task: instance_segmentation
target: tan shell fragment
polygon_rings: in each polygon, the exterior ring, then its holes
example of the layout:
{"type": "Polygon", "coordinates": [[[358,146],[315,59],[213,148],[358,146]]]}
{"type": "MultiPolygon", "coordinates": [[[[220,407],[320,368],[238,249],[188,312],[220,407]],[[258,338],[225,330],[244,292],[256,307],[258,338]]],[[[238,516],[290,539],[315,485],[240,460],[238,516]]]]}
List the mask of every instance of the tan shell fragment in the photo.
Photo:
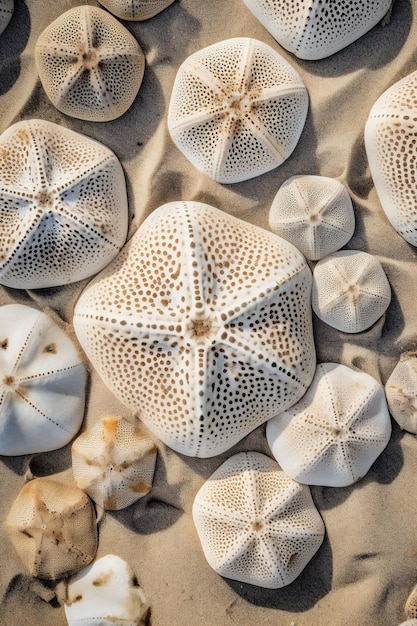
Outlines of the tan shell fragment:
{"type": "Polygon", "coordinates": [[[29,573],[40,578],[55,579],[72,574],[84,567],[94,559],[97,548],[97,531],[94,507],[86,494],[78,488],[51,478],[36,478],[23,487],[12,506],[7,519],[7,532],[18,554],[29,573]]]}
{"type": "Polygon", "coordinates": [[[355,221],[352,203],[349,194],[343,185],[337,180],[322,176],[304,175],[290,177],[279,189],[272,204],[269,215],[269,223],[272,230],[292,243],[310,260],[318,260],[342,248],[352,237],[355,227],[355,221]]]}
{"type": "Polygon", "coordinates": [[[196,495],[193,506],[193,518],[205,556],[209,564],[218,574],[231,579],[271,589],[280,588],[291,583],[302,571],[321,545],[325,530],[323,522],[313,502],[309,488],[294,481],[281,471],[277,463],[268,457],[257,452],[243,452],[233,456],[220,466],[204,484],[196,495]]]}
{"type": "Polygon", "coordinates": [[[417,352],[409,352],[401,355],[400,361],[398,362],[387,381],[385,388],[389,408],[392,415],[401,428],[416,435],[417,433],[417,352]]]}
{"type": "Polygon", "coordinates": [[[77,486],[85,491],[94,501],[105,509],[118,510],[129,506],[149,492],[151,488],[155,466],[157,451],[154,442],[137,427],[124,418],[110,416],[104,418],[81,435],[72,444],[72,463],[74,478],[77,486]]]}
{"type": "Polygon", "coordinates": [[[107,12],[94,6],[83,5],[75,7],[64,13],[48,26],[39,36],[35,49],[35,59],[41,82],[47,95],[56,108],[69,116],[90,121],[109,121],[117,118],[127,111],[135,99],[142,81],[145,65],[145,57],[137,41],[121,23],[107,12]]]}
{"type": "Polygon", "coordinates": [[[174,2],[174,0],[99,0],[100,4],[117,17],[124,20],[139,21],[150,19],[162,11],[174,2]]]}
{"type": "Polygon", "coordinates": [[[405,606],[405,617],[409,620],[413,621],[413,620],[417,622],[417,585],[415,585],[407,599],[405,606]]]}
{"type": "Polygon", "coordinates": [[[173,87],[168,114],[168,127],[173,141],[197,169],[220,183],[233,183],[243,181],[267,172],[283,163],[295,149],[305,123],[308,106],[308,94],[300,76],[281,55],[265,43],[249,38],[242,37],[225,40],[198,51],[186,59],[179,69],[173,87]]]}
{"type": "Polygon", "coordinates": [[[9,23],[14,12],[14,0],[0,0],[0,35],[4,31],[9,23]]]}

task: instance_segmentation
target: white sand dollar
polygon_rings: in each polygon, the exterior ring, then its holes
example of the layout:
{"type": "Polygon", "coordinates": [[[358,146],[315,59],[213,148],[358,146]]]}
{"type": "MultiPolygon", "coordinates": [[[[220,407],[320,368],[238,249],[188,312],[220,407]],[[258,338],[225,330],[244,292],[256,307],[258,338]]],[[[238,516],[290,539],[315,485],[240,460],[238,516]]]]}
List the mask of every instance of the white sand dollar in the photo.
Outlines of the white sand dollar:
{"type": "Polygon", "coordinates": [[[10,21],[14,11],[14,0],[0,0],[0,34],[5,30],[10,21]]]}
{"type": "Polygon", "coordinates": [[[174,2],[174,0],[99,0],[102,5],[114,15],[119,18],[125,20],[137,21],[146,20],[153,17],[162,11],[174,2]]]}
{"type": "Polygon", "coordinates": [[[371,109],[365,128],[365,145],[372,177],[382,206],[388,219],[396,231],[410,244],[417,247],[417,190],[415,182],[417,173],[415,136],[417,129],[417,72],[413,72],[392,86],[380,96],[371,109]]]}
{"type": "Polygon", "coordinates": [[[85,493],[76,487],[52,478],[35,478],[26,484],[19,493],[11,508],[7,518],[7,530],[11,541],[24,565],[31,575],[48,579],[55,579],[69,575],[83,568],[94,559],[97,548],[97,529],[95,512],[91,501],[85,493]]]}
{"type": "Polygon", "coordinates": [[[318,365],[313,381],[303,398],[289,409],[268,421],[266,431],[268,443],[274,456],[284,471],[295,480],[306,484],[339,487],[350,485],[362,478],[387,445],[391,435],[391,422],[383,388],[372,376],[340,364],[324,363],[318,365]]]}
{"type": "Polygon", "coordinates": [[[280,187],[271,206],[269,214],[269,223],[272,230],[292,243],[310,260],[318,260],[342,248],[352,237],[355,227],[355,221],[352,203],[349,193],[341,183],[335,179],[323,176],[309,175],[298,175],[290,178],[280,187]]]}
{"type": "Polygon", "coordinates": [[[390,7],[392,0],[319,0],[289,0],[285,1],[277,0],[242,0],[255,16],[283,47],[301,59],[316,60],[325,58],[343,49],[361,37],[383,19],[390,7]]]}
{"type": "Polygon", "coordinates": [[[198,51],[186,59],[179,69],[173,87],[168,114],[168,127],[173,141],[197,169],[220,183],[235,183],[260,175],[282,164],[294,150],[304,127],[308,106],[308,94],[300,76],[282,56],[268,45],[255,39],[242,37],[225,40],[198,51]]]}
{"type": "Polygon", "coordinates": [[[145,57],[137,41],[121,23],[106,11],[95,6],[83,5],[73,8],[59,16],[42,32],[37,41],[35,49],[35,60],[43,88],[54,106],[63,113],[76,118],[98,122],[116,119],[128,110],[136,97],[142,81],[145,65],[145,57]]]}
{"type": "Polygon", "coordinates": [[[69,580],[67,588],[67,597],[65,603],[65,614],[69,626],[122,626],[144,626],[148,625],[149,606],[132,568],[128,563],[116,555],[108,554],[81,570],[69,580]]]}
{"type": "Polygon", "coordinates": [[[208,457],[225,451],[266,420],[301,397],[309,385],[316,367],[310,304],[311,273],[301,253],[285,240],[210,206],[195,202],[177,202],[161,206],[149,216],[113,263],[88,285],[75,307],[74,326],[81,345],[106,384],[167,445],[186,455],[208,457]]]}
{"type": "Polygon", "coordinates": [[[79,436],[72,444],[72,463],[74,478],[78,487],[82,489],[97,503],[105,509],[118,510],[129,506],[148,493],[151,489],[156,460],[157,450],[153,440],[128,420],[117,416],[107,416],[79,436]]]}
{"type": "Polygon", "coordinates": [[[0,137],[0,283],[9,287],[33,289],[64,285],[89,277],[102,269],[116,256],[126,239],[128,224],[127,192],[123,170],[116,156],[104,145],[81,134],[47,121],[34,119],[16,123],[7,129],[0,137]]]}
{"type": "Polygon", "coordinates": [[[258,452],[243,452],[233,456],[220,466],[204,484],[196,495],[193,506],[193,518],[205,556],[209,564],[216,572],[225,577],[247,583],[273,589],[290,584],[301,572],[317,551],[323,540],[325,531],[323,522],[313,502],[309,488],[294,481],[285,474],[272,459],[258,452]]]}
{"type": "Polygon", "coordinates": [[[356,333],[364,331],[374,324],[385,312],[389,305],[391,298],[391,291],[389,283],[381,264],[374,256],[361,251],[351,250],[344,250],[329,255],[317,263],[313,273],[312,304],[313,310],[319,318],[329,325],[343,332],[350,333],[356,333]]]}
{"type": "Polygon", "coordinates": [[[399,361],[393,370],[385,386],[386,395],[390,411],[392,415],[401,428],[416,435],[417,433],[417,352],[408,352],[402,354],[399,361]]]}
{"type": "Polygon", "coordinates": [[[0,454],[10,456],[54,450],[66,445],[77,433],[81,425],[85,408],[85,395],[86,371],[82,360],[70,338],[45,314],[33,308],[18,304],[11,304],[0,307],[0,454]]]}

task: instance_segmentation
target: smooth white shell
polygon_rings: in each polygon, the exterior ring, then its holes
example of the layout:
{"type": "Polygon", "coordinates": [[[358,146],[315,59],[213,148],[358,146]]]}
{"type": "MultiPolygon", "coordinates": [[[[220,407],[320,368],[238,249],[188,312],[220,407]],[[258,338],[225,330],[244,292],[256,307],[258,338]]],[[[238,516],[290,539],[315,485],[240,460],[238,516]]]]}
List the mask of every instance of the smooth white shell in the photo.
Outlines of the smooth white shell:
{"type": "Polygon", "coordinates": [[[146,20],[153,17],[162,11],[175,1],[173,0],[99,0],[100,3],[109,11],[120,19],[136,21],[146,20]]]}
{"type": "Polygon", "coordinates": [[[417,433],[417,354],[413,352],[402,354],[400,360],[395,367],[386,383],[385,390],[390,411],[392,415],[401,428],[416,435],[417,433]]]}
{"type": "Polygon", "coordinates": [[[168,127],[173,141],[197,169],[220,183],[235,183],[260,175],[282,164],[294,150],[304,127],[308,106],[308,94],[300,76],[282,56],[267,44],[254,39],[241,37],[222,41],[196,52],[185,60],[178,70],[172,92],[168,114],[168,127]]]}
{"type": "Polygon", "coordinates": [[[193,518],[205,556],[210,566],[219,574],[231,579],[267,588],[275,589],[290,584],[302,571],[321,545],[325,531],[323,522],[313,502],[309,488],[294,481],[282,472],[274,460],[257,452],[244,452],[235,455],[222,464],[203,485],[195,497],[193,508],[193,518]]]}
{"type": "Polygon", "coordinates": [[[355,227],[355,221],[352,203],[349,194],[343,185],[337,180],[323,176],[305,175],[298,175],[290,178],[280,187],[271,206],[269,214],[269,223],[272,231],[294,244],[304,255],[308,260],[318,260],[342,248],[352,237],[355,227]]]}
{"type": "Polygon", "coordinates": [[[329,255],[316,264],[313,274],[312,303],[313,309],[317,316],[326,323],[336,329],[348,333],[356,333],[364,331],[374,324],[385,312],[389,305],[391,298],[391,289],[383,268],[375,257],[365,252],[353,250],[344,250],[329,255]]]}
{"type": "Polygon", "coordinates": [[[4,31],[9,23],[14,11],[14,0],[0,0],[0,35],[4,31]]]}
{"type": "Polygon", "coordinates": [[[142,590],[137,583],[136,577],[130,565],[118,556],[109,554],[97,560],[70,579],[67,589],[67,598],[65,604],[65,614],[69,626],[144,626],[148,623],[147,618],[149,611],[149,606],[146,601],[142,590]]]}
{"type": "Polygon", "coordinates": [[[339,487],[350,485],[362,478],[386,446],[391,436],[391,423],[384,392],[380,384],[369,375],[336,363],[323,363],[318,365],[311,385],[301,400],[288,410],[279,414],[267,423],[266,432],[268,443],[274,456],[284,471],[295,480],[306,484],[339,487]]]}
{"type": "Polygon", "coordinates": [[[151,489],[156,460],[157,450],[153,441],[135,425],[121,417],[107,416],[79,436],[72,444],[72,463],[74,478],[78,487],[82,489],[97,503],[105,509],[118,510],[129,506],[148,493],[151,489]]]}
{"type": "Polygon", "coordinates": [[[391,0],[323,0],[255,0],[242,0],[255,16],[280,44],[286,49],[302,59],[311,60],[317,60],[325,58],[348,46],[362,36],[382,20],[390,8],[391,0]]]}
{"type": "Polygon", "coordinates": [[[69,116],[97,122],[114,120],[126,112],[133,103],[141,84],[145,67],[145,57],[138,43],[131,33],[116,19],[106,11],[95,6],[84,5],[73,8],[59,16],[42,32],[37,41],[35,49],[35,60],[42,85],[48,97],[57,109],[69,116]]]}
{"type": "Polygon", "coordinates": [[[382,206],[388,219],[396,231],[410,244],[417,247],[417,188],[415,182],[417,173],[415,137],[417,130],[417,72],[414,72],[393,85],[379,97],[371,109],[365,128],[365,145],[372,177],[382,206]]]}
{"type": "Polygon", "coordinates": [[[75,306],[74,327],[83,349],[106,384],[167,445],[186,455],[208,457],[226,451],[260,424],[299,399],[310,383],[315,367],[315,355],[310,306],[311,273],[301,253],[291,244],[271,233],[207,205],[195,202],[177,202],[161,206],[148,217],[114,262],[88,285],[75,306]]]}
{"type": "Polygon", "coordinates": [[[123,170],[115,154],[102,144],[76,132],[47,121],[35,119],[16,123],[7,129],[0,137],[0,283],[13,288],[34,289],[63,285],[84,279],[100,271],[116,256],[126,239],[128,224],[127,192],[123,170]]]}
{"type": "Polygon", "coordinates": [[[84,415],[86,372],[83,362],[70,338],[45,314],[33,308],[18,304],[0,306],[0,454],[13,456],[57,449],[68,443],[78,432],[84,415]]]}

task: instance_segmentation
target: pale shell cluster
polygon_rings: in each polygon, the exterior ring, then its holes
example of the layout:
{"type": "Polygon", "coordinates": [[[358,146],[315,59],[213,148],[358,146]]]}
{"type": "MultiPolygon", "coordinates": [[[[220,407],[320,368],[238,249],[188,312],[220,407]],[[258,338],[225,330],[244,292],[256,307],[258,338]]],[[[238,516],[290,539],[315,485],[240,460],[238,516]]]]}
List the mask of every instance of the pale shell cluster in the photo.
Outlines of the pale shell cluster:
{"type": "Polygon", "coordinates": [[[414,352],[408,352],[402,354],[400,359],[388,379],[385,386],[385,390],[390,411],[400,428],[417,435],[417,354],[414,352]]]}
{"type": "Polygon", "coordinates": [[[9,23],[14,12],[14,0],[0,0],[0,35],[5,30],[9,23]]]}
{"type": "Polygon", "coordinates": [[[99,0],[101,5],[103,6],[114,15],[120,19],[132,21],[140,21],[149,19],[162,11],[174,2],[174,0],[99,0]]]}

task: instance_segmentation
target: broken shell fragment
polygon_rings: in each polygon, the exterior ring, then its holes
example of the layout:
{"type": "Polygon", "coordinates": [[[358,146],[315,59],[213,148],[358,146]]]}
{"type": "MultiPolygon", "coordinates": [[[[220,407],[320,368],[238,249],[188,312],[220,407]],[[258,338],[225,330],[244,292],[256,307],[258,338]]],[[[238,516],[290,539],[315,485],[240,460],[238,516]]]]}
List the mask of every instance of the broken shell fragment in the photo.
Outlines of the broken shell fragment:
{"type": "Polygon", "coordinates": [[[390,411],[393,417],[402,429],[417,435],[417,352],[408,352],[402,354],[400,360],[395,367],[386,383],[385,390],[390,411]]]}

